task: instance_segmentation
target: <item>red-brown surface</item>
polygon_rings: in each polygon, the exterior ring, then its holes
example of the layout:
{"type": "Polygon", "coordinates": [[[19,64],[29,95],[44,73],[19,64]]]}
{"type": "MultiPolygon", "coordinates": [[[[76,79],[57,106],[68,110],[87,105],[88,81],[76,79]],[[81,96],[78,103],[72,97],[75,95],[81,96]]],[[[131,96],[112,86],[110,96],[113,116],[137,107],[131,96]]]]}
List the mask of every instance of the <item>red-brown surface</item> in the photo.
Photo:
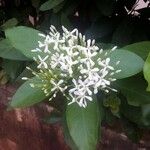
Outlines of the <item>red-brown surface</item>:
{"type": "Polygon", "coordinates": [[[52,109],[47,106],[45,106],[33,107],[25,109],[18,109],[11,111],[6,111],[6,105],[8,102],[9,97],[14,93],[15,89],[13,86],[3,86],[5,87],[1,87],[0,92],[0,150],[67,150],[67,146],[65,144],[63,139],[61,127],[58,125],[48,125],[41,121],[40,119],[46,112],[47,110],[47,113],[51,111],[51,110],[52,109]]]}
{"type": "MultiPolygon", "coordinates": [[[[41,104],[37,106],[25,109],[18,109],[11,111],[6,111],[6,105],[8,104],[10,97],[15,91],[15,86],[8,85],[10,86],[4,86],[0,88],[0,150],[69,150],[69,147],[65,144],[62,132],[61,126],[57,124],[58,125],[48,125],[41,121],[42,116],[49,113],[51,111],[51,107],[48,106],[44,104],[41,104]]],[[[139,145],[134,144],[130,141],[127,138],[124,134],[118,134],[115,132],[109,129],[103,128],[102,131],[102,141],[98,149],[107,150],[149,150],[150,148],[149,140],[150,138],[149,137],[139,145]]]]}

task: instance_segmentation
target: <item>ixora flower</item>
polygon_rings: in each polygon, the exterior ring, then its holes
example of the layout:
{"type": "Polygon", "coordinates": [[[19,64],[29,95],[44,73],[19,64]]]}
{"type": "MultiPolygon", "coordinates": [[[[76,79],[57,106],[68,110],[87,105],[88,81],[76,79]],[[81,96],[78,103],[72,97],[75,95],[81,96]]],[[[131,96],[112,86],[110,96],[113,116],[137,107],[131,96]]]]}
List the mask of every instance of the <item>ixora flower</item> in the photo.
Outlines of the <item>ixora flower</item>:
{"type": "MultiPolygon", "coordinates": [[[[70,32],[63,26],[62,29],[63,33],[59,33],[54,26],[51,25],[49,35],[39,34],[44,40],[38,42],[38,47],[31,51],[34,53],[37,53],[37,57],[34,57],[34,59],[37,63],[37,67],[39,70],[39,72],[32,71],[34,75],[41,79],[43,84],[38,85],[31,83],[31,87],[35,88],[40,86],[46,95],[46,96],[50,96],[50,100],[55,97],[58,92],[62,92],[64,96],[65,96],[71,101],[67,104],[77,103],[81,107],[86,107],[88,101],[92,101],[93,95],[98,93],[99,90],[103,91],[107,93],[111,90],[116,91],[116,90],[110,87],[111,82],[117,80],[112,76],[122,70],[117,70],[112,66],[110,65],[110,61],[109,54],[116,49],[116,47],[112,48],[109,53],[104,51],[95,45],[95,40],[86,39],[80,32],[76,29],[70,32]]],[[[117,60],[116,65],[120,64],[117,60]]]]}

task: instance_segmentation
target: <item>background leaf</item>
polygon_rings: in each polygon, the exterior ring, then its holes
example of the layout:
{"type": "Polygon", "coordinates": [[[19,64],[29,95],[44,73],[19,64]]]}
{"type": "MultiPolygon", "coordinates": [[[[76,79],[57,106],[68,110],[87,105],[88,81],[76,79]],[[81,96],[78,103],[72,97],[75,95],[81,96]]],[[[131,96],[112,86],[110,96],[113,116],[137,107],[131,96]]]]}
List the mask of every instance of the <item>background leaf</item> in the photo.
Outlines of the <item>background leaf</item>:
{"type": "Polygon", "coordinates": [[[139,127],[138,129],[138,126],[134,123],[125,118],[122,119],[123,123],[124,131],[130,140],[132,140],[132,142],[137,143],[138,143],[142,136],[142,131],[139,127]]]}
{"type": "Polygon", "coordinates": [[[10,18],[12,19],[7,20],[4,24],[0,26],[3,30],[5,30],[9,28],[11,28],[17,25],[18,24],[18,20],[15,18],[10,18]]]}
{"type": "Polygon", "coordinates": [[[32,4],[32,6],[35,6],[33,7],[38,8],[40,3],[40,0],[31,0],[32,4]]]}
{"type": "Polygon", "coordinates": [[[64,1],[65,0],[48,0],[48,1],[41,5],[40,10],[43,11],[49,10],[52,9],[64,1]]]}
{"type": "Polygon", "coordinates": [[[15,80],[23,70],[25,67],[25,63],[20,61],[9,60],[5,59],[6,60],[3,60],[2,66],[6,73],[10,79],[10,81],[15,81],[15,80]]]}
{"type": "Polygon", "coordinates": [[[145,79],[147,80],[148,84],[147,91],[150,91],[150,52],[149,55],[145,62],[144,67],[144,71],[143,69],[145,79]]]}
{"type": "Polygon", "coordinates": [[[118,81],[114,82],[114,86],[121,91],[122,94],[127,98],[128,104],[135,106],[139,106],[150,103],[150,93],[145,91],[146,86],[146,82],[145,81],[142,77],[138,76],[134,77],[128,78],[127,79],[117,80],[118,81]]]}
{"type": "MultiPolygon", "coordinates": [[[[144,116],[142,111],[142,107],[133,106],[129,105],[128,104],[126,100],[126,99],[123,98],[121,103],[120,112],[123,117],[124,120],[125,118],[132,123],[136,124],[135,125],[135,127],[143,128],[144,127],[149,127],[146,125],[148,125],[143,116],[144,116]]],[[[143,106],[145,106],[144,104],[143,106]]]]}
{"type": "Polygon", "coordinates": [[[5,71],[3,70],[1,70],[0,73],[0,85],[5,85],[8,81],[8,76],[7,76],[5,71]]]}
{"type": "Polygon", "coordinates": [[[101,117],[99,111],[98,104],[96,99],[94,99],[92,103],[91,101],[90,104],[85,108],[87,109],[79,107],[77,104],[68,105],[67,107],[66,114],[67,123],[70,134],[73,140],[77,146],[79,150],[92,150],[96,148],[96,146],[98,139],[99,124],[101,119],[100,119],[101,117]]]}
{"type": "Polygon", "coordinates": [[[150,126],[150,104],[146,104],[148,105],[143,105],[142,108],[142,112],[143,120],[145,123],[145,125],[150,126]]]}

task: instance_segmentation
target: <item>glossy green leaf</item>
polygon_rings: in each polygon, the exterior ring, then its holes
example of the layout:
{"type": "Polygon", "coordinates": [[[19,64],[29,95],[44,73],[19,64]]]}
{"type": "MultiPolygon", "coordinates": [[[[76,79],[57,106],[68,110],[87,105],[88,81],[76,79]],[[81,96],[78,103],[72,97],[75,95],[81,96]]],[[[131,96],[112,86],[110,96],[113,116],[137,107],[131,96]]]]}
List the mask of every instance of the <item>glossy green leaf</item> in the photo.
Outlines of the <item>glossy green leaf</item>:
{"type": "Polygon", "coordinates": [[[20,52],[18,51],[20,50],[15,49],[11,43],[8,39],[4,39],[0,41],[0,57],[7,59],[14,60],[23,60],[21,61],[31,60],[26,57],[20,52]]]}
{"type": "Polygon", "coordinates": [[[143,59],[134,53],[132,52],[120,49],[118,50],[116,50],[110,54],[110,63],[115,69],[120,70],[121,70],[121,72],[117,74],[114,75],[115,78],[120,79],[129,77],[134,75],[142,71],[144,63],[143,59]],[[116,62],[119,61],[120,61],[119,65],[116,66],[116,62]]]}
{"type": "Polygon", "coordinates": [[[43,11],[49,10],[52,9],[64,1],[65,0],[49,0],[47,1],[43,4],[41,5],[40,10],[43,11]]]}
{"type": "Polygon", "coordinates": [[[29,85],[31,84],[29,83],[42,84],[42,81],[40,80],[36,77],[33,78],[27,81],[22,85],[19,88],[13,97],[10,104],[10,108],[21,108],[28,107],[40,102],[46,98],[45,94],[44,93],[41,88],[33,88],[29,85]]]}
{"type": "Polygon", "coordinates": [[[143,72],[144,72],[144,76],[148,83],[147,91],[150,91],[150,52],[149,55],[145,62],[143,72]]]}
{"type": "Polygon", "coordinates": [[[18,50],[27,57],[32,59],[38,55],[38,53],[31,52],[31,50],[32,50],[38,47],[38,41],[41,41],[41,37],[37,35],[39,34],[37,33],[40,33],[40,31],[36,30],[35,29],[23,26],[17,26],[19,27],[10,28],[12,29],[7,29],[5,32],[6,37],[8,38],[11,43],[12,46],[18,50]]]}
{"type": "Polygon", "coordinates": [[[127,50],[135,53],[141,57],[145,60],[147,57],[150,51],[150,41],[144,41],[140,42],[128,45],[120,49],[122,49],[127,50]]]}
{"type": "Polygon", "coordinates": [[[79,150],[92,150],[96,149],[96,145],[98,140],[98,135],[99,127],[101,116],[100,116],[98,104],[96,99],[94,99],[93,102],[89,102],[89,104],[86,108],[82,108],[80,107],[76,104],[72,104],[67,106],[66,114],[66,118],[69,131],[72,138],[79,150]]]}
{"type": "Polygon", "coordinates": [[[115,88],[121,91],[122,94],[126,97],[129,104],[134,106],[138,106],[150,103],[150,93],[145,91],[146,86],[146,82],[145,81],[142,77],[136,76],[137,77],[126,78],[128,79],[117,80],[114,84],[115,88]]]}

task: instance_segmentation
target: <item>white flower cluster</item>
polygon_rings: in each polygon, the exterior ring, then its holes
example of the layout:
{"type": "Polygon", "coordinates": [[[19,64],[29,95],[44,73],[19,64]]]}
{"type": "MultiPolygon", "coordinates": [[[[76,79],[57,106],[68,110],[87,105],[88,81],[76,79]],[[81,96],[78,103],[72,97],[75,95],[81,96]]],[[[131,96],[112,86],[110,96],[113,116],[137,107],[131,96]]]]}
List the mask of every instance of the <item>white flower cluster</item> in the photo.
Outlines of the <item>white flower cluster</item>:
{"type": "MultiPolygon", "coordinates": [[[[101,49],[98,48],[95,44],[95,40],[90,40],[90,39],[86,41],[85,37],[75,29],[70,32],[64,27],[62,27],[63,34],[58,32],[54,26],[51,25],[49,35],[39,34],[43,39],[43,41],[39,41],[39,47],[31,51],[38,54],[38,57],[33,59],[38,63],[37,67],[40,71],[40,73],[33,72],[35,75],[42,79],[43,84],[42,87],[43,90],[47,96],[53,93],[51,99],[56,96],[57,92],[60,91],[68,98],[68,96],[70,100],[69,105],[75,102],[81,107],[87,107],[87,101],[92,101],[93,94],[97,94],[98,90],[102,90],[106,92],[110,90],[117,91],[114,89],[110,88],[110,82],[117,80],[112,76],[116,73],[120,72],[122,70],[115,70],[115,68],[110,65],[110,59],[108,56],[109,54],[101,49]],[[67,91],[67,94],[64,93],[67,91]]],[[[116,48],[115,46],[110,52],[115,50],[116,48]]],[[[117,65],[119,64],[119,60],[116,64],[117,65]]]]}

